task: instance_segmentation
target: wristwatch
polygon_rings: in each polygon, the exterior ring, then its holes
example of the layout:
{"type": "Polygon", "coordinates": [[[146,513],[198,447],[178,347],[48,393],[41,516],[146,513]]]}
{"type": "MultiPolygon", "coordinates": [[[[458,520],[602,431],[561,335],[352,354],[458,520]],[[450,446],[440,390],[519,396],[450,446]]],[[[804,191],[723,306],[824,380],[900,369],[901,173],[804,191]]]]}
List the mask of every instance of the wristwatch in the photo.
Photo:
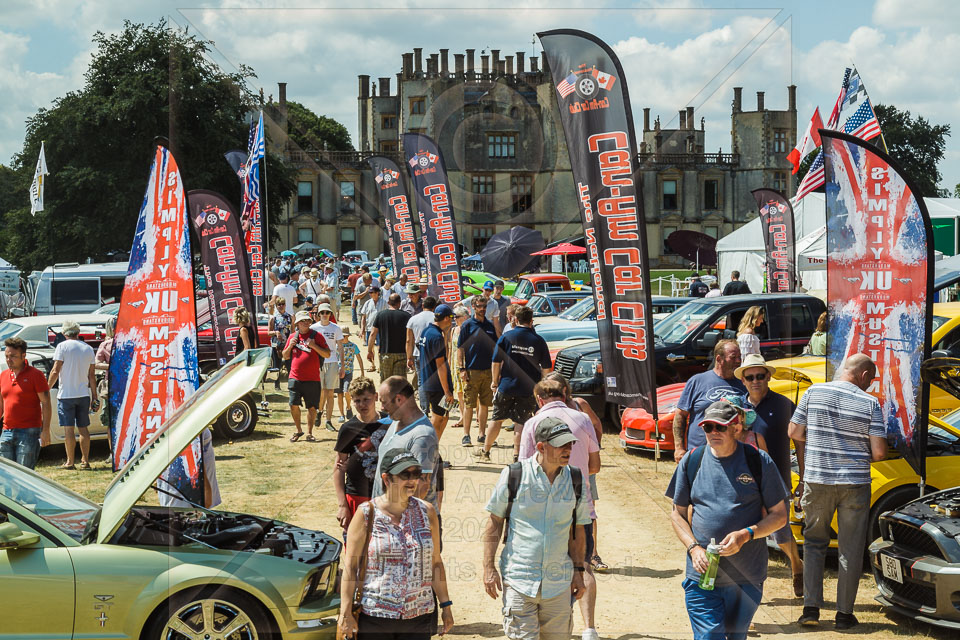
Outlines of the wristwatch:
{"type": "Polygon", "coordinates": [[[686,551],[689,556],[693,548],[700,546],[698,542],[695,541],[687,547],[686,551]]]}

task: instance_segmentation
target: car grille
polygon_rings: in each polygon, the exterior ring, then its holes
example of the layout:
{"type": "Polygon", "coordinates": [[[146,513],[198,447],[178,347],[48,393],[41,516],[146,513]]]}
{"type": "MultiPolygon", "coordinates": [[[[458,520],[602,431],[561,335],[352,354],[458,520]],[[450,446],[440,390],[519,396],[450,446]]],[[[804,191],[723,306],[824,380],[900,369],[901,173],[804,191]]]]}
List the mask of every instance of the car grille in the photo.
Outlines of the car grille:
{"type": "Polygon", "coordinates": [[[911,551],[920,555],[930,556],[946,560],[945,556],[933,538],[923,531],[917,528],[902,522],[894,520],[887,521],[889,539],[893,541],[895,545],[911,551]]]}
{"type": "Polygon", "coordinates": [[[928,607],[936,609],[937,605],[936,592],[935,588],[927,585],[911,582],[906,577],[903,584],[888,579],[880,575],[880,580],[883,587],[891,592],[899,598],[906,601],[911,604],[916,608],[922,607],[928,607]]]}
{"type": "Polygon", "coordinates": [[[561,352],[556,356],[554,369],[561,374],[565,379],[569,380],[572,376],[574,372],[576,364],[576,358],[571,356],[566,355],[561,352]]]}
{"type": "Polygon", "coordinates": [[[630,428],[625,428],[625,435],[630,438],[641,440],[646,439],[646,434],[642,431],[636,429],[630,428]]]}

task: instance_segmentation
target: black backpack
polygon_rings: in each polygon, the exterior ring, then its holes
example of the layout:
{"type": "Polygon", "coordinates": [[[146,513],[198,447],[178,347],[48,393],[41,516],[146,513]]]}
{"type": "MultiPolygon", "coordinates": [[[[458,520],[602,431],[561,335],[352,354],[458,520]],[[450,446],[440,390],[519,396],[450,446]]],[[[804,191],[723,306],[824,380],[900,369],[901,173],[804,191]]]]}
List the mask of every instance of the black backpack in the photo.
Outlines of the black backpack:
{"type": "MultiPolygon", "coordinates": [[[[522,474],[522,463],[518,461],[508,465],[508,480],[507,484],[508,492],[508,500],[507,509],[504,517],[505,523],[509,522],[512,506],[518,493],[522,474]]],[[[579,505],[582,497],[583,485],[583,475],[581,470],[577,467],[570,466],[571,478],[576,498],[575,507],[573,513],[573,521],[571,526],[575,538],[576,516],[576,509],[579,505]]],[[[506,543],[507,531],[507,527],[505,525],[503,539],[506,543]]]]}
{"type": "MultiPolygon", "coordinates": [[[[758,489],[762,492],[762,481],[763,473],[762,466],[762,461],[759,450],[749,445],[743,445],[746,462],[750,473],[757,485],[758,489]]],[[[701,445],[689,454],[690,458],[689,462],[686,468],[686,476],[688,483],[688,487],[692,492],[692,486],[695,478],[699,470],[707,445],[701,445]]]]}

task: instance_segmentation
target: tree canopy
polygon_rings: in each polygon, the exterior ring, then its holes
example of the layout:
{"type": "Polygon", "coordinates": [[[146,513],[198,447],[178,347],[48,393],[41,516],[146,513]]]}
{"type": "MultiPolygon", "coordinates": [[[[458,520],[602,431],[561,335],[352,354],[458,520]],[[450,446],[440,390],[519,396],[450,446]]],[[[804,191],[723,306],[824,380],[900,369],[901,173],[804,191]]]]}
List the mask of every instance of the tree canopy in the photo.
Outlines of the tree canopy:
{"type": "Polygon", "coordinates": [[[346,127],[332,118],[316,114],[300,103],[288,100],[287,105],[288,129],[291,140],[303,150],[321,150],[325,148],[330,151],[354,151],[349,132],[346,127]]]}
{"type": "MultiPolygon", "coordinates": [[[[238,207],[241,185],[223,155],[229,149],[246,149],[250,117],[256,117],[258,102],[245,83],[255,73],[244,65],[235,73],[227,73],[208,60],[208,43],[170,27],[163,21],[150,25],[127,23],[118,35],[94,34],[95,49],[82,88],[56,99],[49,109],[41,109],[27,121],[25,144],[10,168],[0,167],[0,254],[25,271],[65,261],[103,260],[111,250],[129,251],[146,185],[156,136],[167,137],[187,190],[201,188],[217,191],[238,207]],[[45,144],[46,160],[50,173],[45,184],[45,210],[32,217],[29,210],[29,189],[42,140],[45,144]]],[[[296,191],[296,169],[272,152],[269,137],[265,187],[268,219],[272,223],[296,191]]],[[[349,137],[342,125],[304,109],[301,117],[324,139],[349,147],[349,137]]],[[[270,239],[278,237],[274,224],[270,225],[270,239]]]]}

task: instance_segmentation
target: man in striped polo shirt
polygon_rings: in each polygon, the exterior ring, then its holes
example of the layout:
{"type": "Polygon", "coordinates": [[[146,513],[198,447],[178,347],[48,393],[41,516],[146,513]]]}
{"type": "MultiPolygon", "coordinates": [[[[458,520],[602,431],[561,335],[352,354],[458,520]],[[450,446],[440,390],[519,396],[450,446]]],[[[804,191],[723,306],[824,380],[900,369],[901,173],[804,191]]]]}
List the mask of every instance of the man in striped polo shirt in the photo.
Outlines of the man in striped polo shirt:
{"type": "Polygon", "coordinates": [[[804,515],[804,608],[798,624],[812,626],[819,625],[819,612],[823,604],[823,579],[825,555],[829,544],[831,519],[836,511],[839,560],[836,629],[849,629],[858,623],[853,612],[861,571],[869,519],[871,487],[870,462],[885,459],[887,451],[886,431],[879,403],[875,397],[866,393],[876,374],[876,364],[865,354],[856,354],[847,358],[833,382],[812,385],[802,397],[789,425],[789,436],[794,440],[799,466],[801,504],[804,515]]]}

